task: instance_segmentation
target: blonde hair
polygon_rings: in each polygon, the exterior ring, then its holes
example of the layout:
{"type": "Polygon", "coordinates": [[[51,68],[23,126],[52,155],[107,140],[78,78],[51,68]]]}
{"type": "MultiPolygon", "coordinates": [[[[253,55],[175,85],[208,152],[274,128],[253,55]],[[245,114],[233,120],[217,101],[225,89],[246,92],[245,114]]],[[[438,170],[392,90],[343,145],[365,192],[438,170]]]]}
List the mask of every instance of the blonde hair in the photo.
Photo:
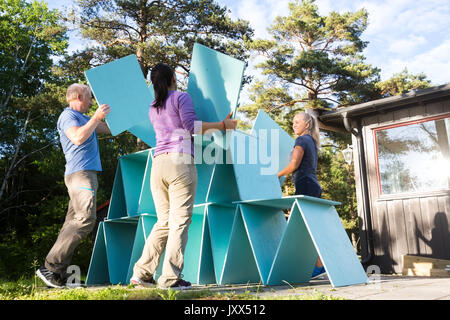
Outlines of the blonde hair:
{"type": "Polygon", "coordinates": [[[86,85],[82,84],[74,83],[68,87],[66,94],[66,99],[68,103],[72,100],[80,98],[79,97],[79,96],[83,96],[86,94],[90,94],[92,97],[92,93],[90,87],[86,85]]]}
{"type": "Polygon", "coordinates": [[[303,119],[306,123],[309,123],[309,129],[308,134],[312,137],[314,141],[316,146],[316,150],[318,151],[320,147],[320,141],[319,124],[317,118],[313,115],[309,113],[305,112],[301,112],[296,115],[296,116],[301,115],[303,119]]]}

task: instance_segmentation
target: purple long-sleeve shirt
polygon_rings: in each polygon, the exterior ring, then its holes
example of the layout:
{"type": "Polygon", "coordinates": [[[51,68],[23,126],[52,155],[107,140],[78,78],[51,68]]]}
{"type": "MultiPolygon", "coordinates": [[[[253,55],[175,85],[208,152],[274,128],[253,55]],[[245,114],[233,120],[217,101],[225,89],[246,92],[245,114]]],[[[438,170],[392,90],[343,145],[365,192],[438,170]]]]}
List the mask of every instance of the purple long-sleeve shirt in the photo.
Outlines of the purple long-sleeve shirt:
{"type": "Polygon", "coordinates": [[[191,98],[189,94],[177,91],[169,91],[168,96],[164,104],[164,108],[159,108],[159,110],[151,104],[149,112],[149,117],[156,134],[156,144],[154,156],[167,152],[185,153],[194,155],[194,151],[192,135],[194,132],[195,123],[198,119],[191,98]]]}

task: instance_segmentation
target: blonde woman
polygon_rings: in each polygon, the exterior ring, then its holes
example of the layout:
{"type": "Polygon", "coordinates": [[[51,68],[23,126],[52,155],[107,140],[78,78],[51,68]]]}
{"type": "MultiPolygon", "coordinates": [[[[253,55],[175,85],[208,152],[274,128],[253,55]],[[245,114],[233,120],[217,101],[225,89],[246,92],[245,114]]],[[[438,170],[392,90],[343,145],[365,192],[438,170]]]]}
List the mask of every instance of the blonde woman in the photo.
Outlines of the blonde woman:
{"type": "MultiPolygon", "coordinates": [[[[298,136],[296,139],[290,163],[282,170],[278,173],[278,177],[285,176],[292,173],[292,179],[296,191],[295,195],[304,195],[321,198],[322,190],[316,175],[318,159],[318,152],[320,144],[319,128],[317,119],[309,113],[302,112],[295,115],[293,122],[293,127],[294,133],[298,136]]],[[[316,264],[311,278],[316,278],[324,274],[325,270],[319,257],[316,264]]]]}

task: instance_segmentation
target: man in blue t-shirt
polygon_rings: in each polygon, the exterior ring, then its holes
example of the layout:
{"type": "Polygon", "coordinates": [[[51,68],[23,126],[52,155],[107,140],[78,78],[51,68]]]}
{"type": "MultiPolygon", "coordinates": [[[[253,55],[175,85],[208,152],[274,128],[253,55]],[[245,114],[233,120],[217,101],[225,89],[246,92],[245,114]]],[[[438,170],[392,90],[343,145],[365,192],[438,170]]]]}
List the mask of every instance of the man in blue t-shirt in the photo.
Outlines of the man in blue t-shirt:
{"type": "Polygon", "coordinates": [[[70,263],[74,251],[79,244],[94,228],[96,221],[96,194],[98,185],[97,172],[102,171],[98,145],[97,134],[110,134],[110,130],[103,120],[110,111],[110,107],[106,104],[99,106],[92,118],[85,116],[92,104],[92,93],[88,86],[80,84],[72,84],[67,90],[66,98],[69,105],[61,114],[58,120],[57,127],[60,136],[60,140],[66,161],[65,174],[64,180],[69,193],[70,201],[64,224],[55,243],[45,259],[44,265],[39,268],[36,273],[48,286],[59,288],[65,286],[66,270],[70,263]]]}

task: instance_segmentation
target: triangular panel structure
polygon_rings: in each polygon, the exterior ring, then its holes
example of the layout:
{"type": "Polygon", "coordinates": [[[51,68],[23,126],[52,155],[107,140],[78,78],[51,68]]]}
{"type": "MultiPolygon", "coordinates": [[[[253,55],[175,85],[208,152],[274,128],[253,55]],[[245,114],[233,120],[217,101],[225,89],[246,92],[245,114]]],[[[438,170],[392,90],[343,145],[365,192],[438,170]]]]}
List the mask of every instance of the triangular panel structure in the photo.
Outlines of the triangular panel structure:
{"type": "Polygon", "coordinates": [[[318,255],[313,242],[300,213],[298,206],[294,204],[290,213],[289,219],[278,248],[273,262],[267,282],[268,285],[292,284],[305,283],[310,280],[314,265],[318,257],[318,255]]]}
{"type": "Polygon", "coordinates": [[[367,283],[368,279],[351,243],[334,206],[323,201],[319,201],[312,197],[303,197],[296,201],[309,232],[321,259],[324,265],[331,283],[335,287],[367,283]]]}
{"type": "Polygon", "coordinates": [[[108,268],[108,261],[107,257],[106,248],[104,228],[104,222],[100,222],[97,231],[96,239],[94,245],[91,260],[86,279],[86,285],[93,285],[106,284],[110,283],[108,268]]]}
{"type": "Polygon", "coordinates": [[[262,281],[247,233],[245,227],[241,212],[236,212],[234,219],[230,237],[230,241],[225,258],[222,274],[221,274],[219,283],[220,285],[229,284],[262,283],[262,281]]]}
{"type": "Polygon", "coordinates": [[[156,215],[156,211],[154,202],[151,193],[150,182],[150,178],[152,162],[152,149],[149,149],[148,156],[145,168],[143,180],[138,203],[138,213],[141,214],[147,213],[156,215]]]}
{"type": "MultiPolygon", "coordinates": [[[[135,264],[139,259],[141,257],[144,246],[146,241],[153,227],[157,220],[156,215],[142,214],[139,219],[138,225],[136,230],[135,237],[133,244],[133,248],[131,254],[128,270],[126,283],[130,283],[129,282],[133,274],[133,269],[135,264]]],[[[158,274],[161,274],[161,265],[159,268],[159,272],[157,271],[158,274]]],[[[156,275],[154,278],[156,279],[156,275]]]]}
{"type": "Polygon", "coordinates": [[[127,210],[125,198],[125,193],[123,185],[122,172],[122,167],[119,160],[117,167],[116,174],[114,180],[110,203],[108,210],[107,219],[115,219],[127,216],[127,210]]]}
{"type": "Polygon", "coordinates": [[[283,233],[286,227],[286,220],[283,211],[276,208],[264,207],[252,205],[241,204],[237,206],[242,215],[251,246],[253,254],[257,263],[258,268],[263,284],[267,283],[267,281],[272,263],[275,257],[276,252],[283,233]]]}
{"type": "Polygon", "coordinates": [[[127,284],[127,279],[128,271],[135,235],[137,225],[136,220],[123,220],[119,221],[106,221],[104,224],[106,248],[108,261],[108,267],[110,278],[110,284],[127,284]]]}
{"type": "Polygon", "coordinates": [[[216,281],[218,283],[220,283],[220,278],[223,271],[225,258],[229,247],[232,227],[236,212],[236,208],[233,206],[225,206],[212,204],[208,206],[207,216],[208,217],[212,255],[213,259],[216,281]]]}
{"type": "Polygon", "coordinates": [[[124,188],[127,212],[128,217],[138,216],[139,208],[139,202],[141,194],[145,171],[148,162],[149,150],[142,151],[127,155],[120,158],[119,160],[121,164],[122,178],[124,188]]]}
{"type": "Polygon", "coordinates": [[[207,221],[209,216],[205,215],[204,219],[202,236],[200,248],[200,256],[198,274],[198,278],[196,283],[201,284],[208,284],[215,283],[216,279],[213,261],[212,247],[211,242],[210,230],[209,225],[207,221]]]}
{"type": "MultiPolygon", "coordinates": [[[[193,212],[184,259],[183,279],[199,284],[234,284],[257,283],[276,285],[308,282],[318,255],[322,259],[332,285],[337,286],[366,283],[367,277],[356,255],[334,207],[338,202],[303,196],[283,197],[277,172],[289,163],[294,141],[283,129],[260,109],[250,134],[238,130],[225,132],[217,131],[202,136],[194,135],[194,154],[198,180],[193,212]],[[292,212],[287,222],[283,210],[290,208],[292,212]]],[[[87,284],[127,284],[132,274],[134,265],[141,255],[145,242],[157,220],[157,214],[150,187],[153,148],[123,156],[119,159],[107,218],[99,227],[87,279],[87,284]]],[[[155,134],[148,118],[149,105],[153,99],[153,89],[148,88],[135,56],[129,56],[106,65],[87,71],[86,75],[98,102],[110,104],[112,109],[107,121],[114,135],[127,130],[151,146],[156,145],[155,134]]],[[[243,62],[195,43],[187,91],[191,96],[199,119],[203,121],[221,121],[231,112],[236,110],[245,66],[243,62]]],[[[163,267],[163,256],[154,277],[158,279],[163,267]]]]}

